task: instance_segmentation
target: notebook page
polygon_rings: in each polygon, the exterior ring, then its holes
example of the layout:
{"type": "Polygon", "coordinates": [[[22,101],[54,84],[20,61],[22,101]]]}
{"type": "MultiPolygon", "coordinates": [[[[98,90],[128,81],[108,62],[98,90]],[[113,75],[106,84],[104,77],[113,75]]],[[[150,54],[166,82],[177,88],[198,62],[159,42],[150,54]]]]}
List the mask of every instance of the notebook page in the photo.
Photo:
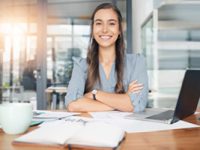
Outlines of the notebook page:
{"type": "Polygon", "coordinates": [[[112,125],[111,125],[97,121],[93,121],[95,122],[88,122],[85,127],[86,128],[82,128],[82,130],[77,134],[73,136],[66,141],[68,144],[83,145],[87,146],[104,147],[117,147],[118,145],[125,135],[125,132],[121,129],[112,125]]]}
{"type": "Polygon", "coordinates": [[[64,145],[66,140],[68,139],[75,134],[76,134],[84,127],[82,124],[78,123],[73,123],[69,123],[63,120],[57,120],[59,121],[52,122],[44,125],[39,128],[32,131],[26,134],[21,136],[18,138],[14,140],[14,142],[18,142],[33,143],[41,144],[56,145],[64,145]]]}

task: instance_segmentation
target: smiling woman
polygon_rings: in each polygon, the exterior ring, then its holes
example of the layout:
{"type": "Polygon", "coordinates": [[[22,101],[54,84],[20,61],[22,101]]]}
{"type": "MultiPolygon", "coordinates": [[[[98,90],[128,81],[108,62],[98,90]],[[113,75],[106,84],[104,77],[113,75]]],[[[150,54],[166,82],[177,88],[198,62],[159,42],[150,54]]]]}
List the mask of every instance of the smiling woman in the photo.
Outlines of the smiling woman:
{"type": "Polygon", "coordinates": [[[96,7],[92,15],[91,22],[92,20],[91,26],[90,43],[86,59],[80,58],[74,59],[74,66],[71,79],[68,88],[66,99],[66,106],[69,111],[106,111],[110,110],[129,111],[143,111],[146,107],[148,91],[147,71],[146,69],[144,57],[140,55],[132,54],[125,54],[125,48],[123,32],[122,27],[122,17],[120,12],[118,8],[114,5],[110,3],[104,3],[96,7]]]}
{"type": "MultiPolygon", "coordinates": [[[[4,60],[7,59],[3,64],[3,69],[7,69],[3,73],[3,80],[2,82],[9,86],[11,70],[10,69],[10,51],[12,47],[14,60],[13,67],[13,81],[17,80],[21,80],[24,86],[26,96],[23,97],[30,99],[38,97],[38,109],[47,109],[46,102],[47,98],[44,92],[46,87],[46,80],[47,82],[47,86],[62,86],[67,87],[71,76],[72,66],[72,57],[77,56],[86,57],[89,38],[89,29],[91,12],[93,11],[94,7],[101,3],[101,1],[82,0],[77,1],[61,0],[56,1],[48,0],[9,0],[7,1],[0,1],[0,25],[4,24],[0,29],[3,36],[4,45],[3,48],[4,60]],[[34,84],[28,80],[33,77],[37,77],[43,82],[37,82],[34,84]],[[32,84],[33,86],[43,90],[38,90],[36,96],[36,90],[32,91],[32,84]],[[34,75],[26,75],[30,73],[33,73],[32,66],[34,66],[34,75]],[[18,55],[21,59],[17,61],[18,55]],[[19,24],[24,24],[23,27],[19,24]],[[52,27],[54,28],[52,32],[52,27]]],[[[125,18],[126,16],[126,0],[120,0],[116,4],[123,12],[125,18]]],[[[126,23],[125,19],[123,23],[126,23]]],[[[110,2],[110,0],[105,1],[110,2]]]]}

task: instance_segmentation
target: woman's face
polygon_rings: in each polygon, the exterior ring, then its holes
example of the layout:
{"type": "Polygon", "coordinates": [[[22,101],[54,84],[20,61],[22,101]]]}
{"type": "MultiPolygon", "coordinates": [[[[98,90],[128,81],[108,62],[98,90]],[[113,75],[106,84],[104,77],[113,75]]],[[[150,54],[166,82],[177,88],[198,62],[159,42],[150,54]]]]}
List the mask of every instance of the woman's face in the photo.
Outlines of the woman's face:
{"type": "Polygon", "coordinates": [[[115,47],[115,43],[120,33],[119,28],[119,24],[117,14],[111,9],[101,9],[97,11],[94,17],[93,32],[93,36],[99,45],[101,47],[106,48],[111,47],[115,47]]]}

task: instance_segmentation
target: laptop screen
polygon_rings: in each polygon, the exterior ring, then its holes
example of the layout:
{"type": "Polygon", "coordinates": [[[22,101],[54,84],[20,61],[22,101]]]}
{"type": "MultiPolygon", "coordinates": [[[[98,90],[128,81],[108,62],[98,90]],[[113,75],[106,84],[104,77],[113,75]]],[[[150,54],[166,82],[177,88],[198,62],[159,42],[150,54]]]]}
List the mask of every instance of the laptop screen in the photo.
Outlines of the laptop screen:
{"type": "Polygon", "coordinates": [[[183,80],[182,85],[179,96],[178,100],[174,114],[174,118],[175,117],[178,119],[182,119],[188,117],[188,116],[193,114],[196,110],[198,103],[200,95],[200,70],[187,70],[185,74],[185,76],[183,80]]]}

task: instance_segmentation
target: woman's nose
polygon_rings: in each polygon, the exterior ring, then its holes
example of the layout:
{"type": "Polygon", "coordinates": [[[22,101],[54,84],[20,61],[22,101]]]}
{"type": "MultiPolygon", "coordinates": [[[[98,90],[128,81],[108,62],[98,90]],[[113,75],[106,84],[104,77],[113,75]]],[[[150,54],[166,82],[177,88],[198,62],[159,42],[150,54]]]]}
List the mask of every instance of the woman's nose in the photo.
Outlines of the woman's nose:
{"type": "Polygon", "coordinates": [[[104,23],[103,28],[103,33],[106,33],[108,30],[107,24],[106,26],[104,23]]]}

